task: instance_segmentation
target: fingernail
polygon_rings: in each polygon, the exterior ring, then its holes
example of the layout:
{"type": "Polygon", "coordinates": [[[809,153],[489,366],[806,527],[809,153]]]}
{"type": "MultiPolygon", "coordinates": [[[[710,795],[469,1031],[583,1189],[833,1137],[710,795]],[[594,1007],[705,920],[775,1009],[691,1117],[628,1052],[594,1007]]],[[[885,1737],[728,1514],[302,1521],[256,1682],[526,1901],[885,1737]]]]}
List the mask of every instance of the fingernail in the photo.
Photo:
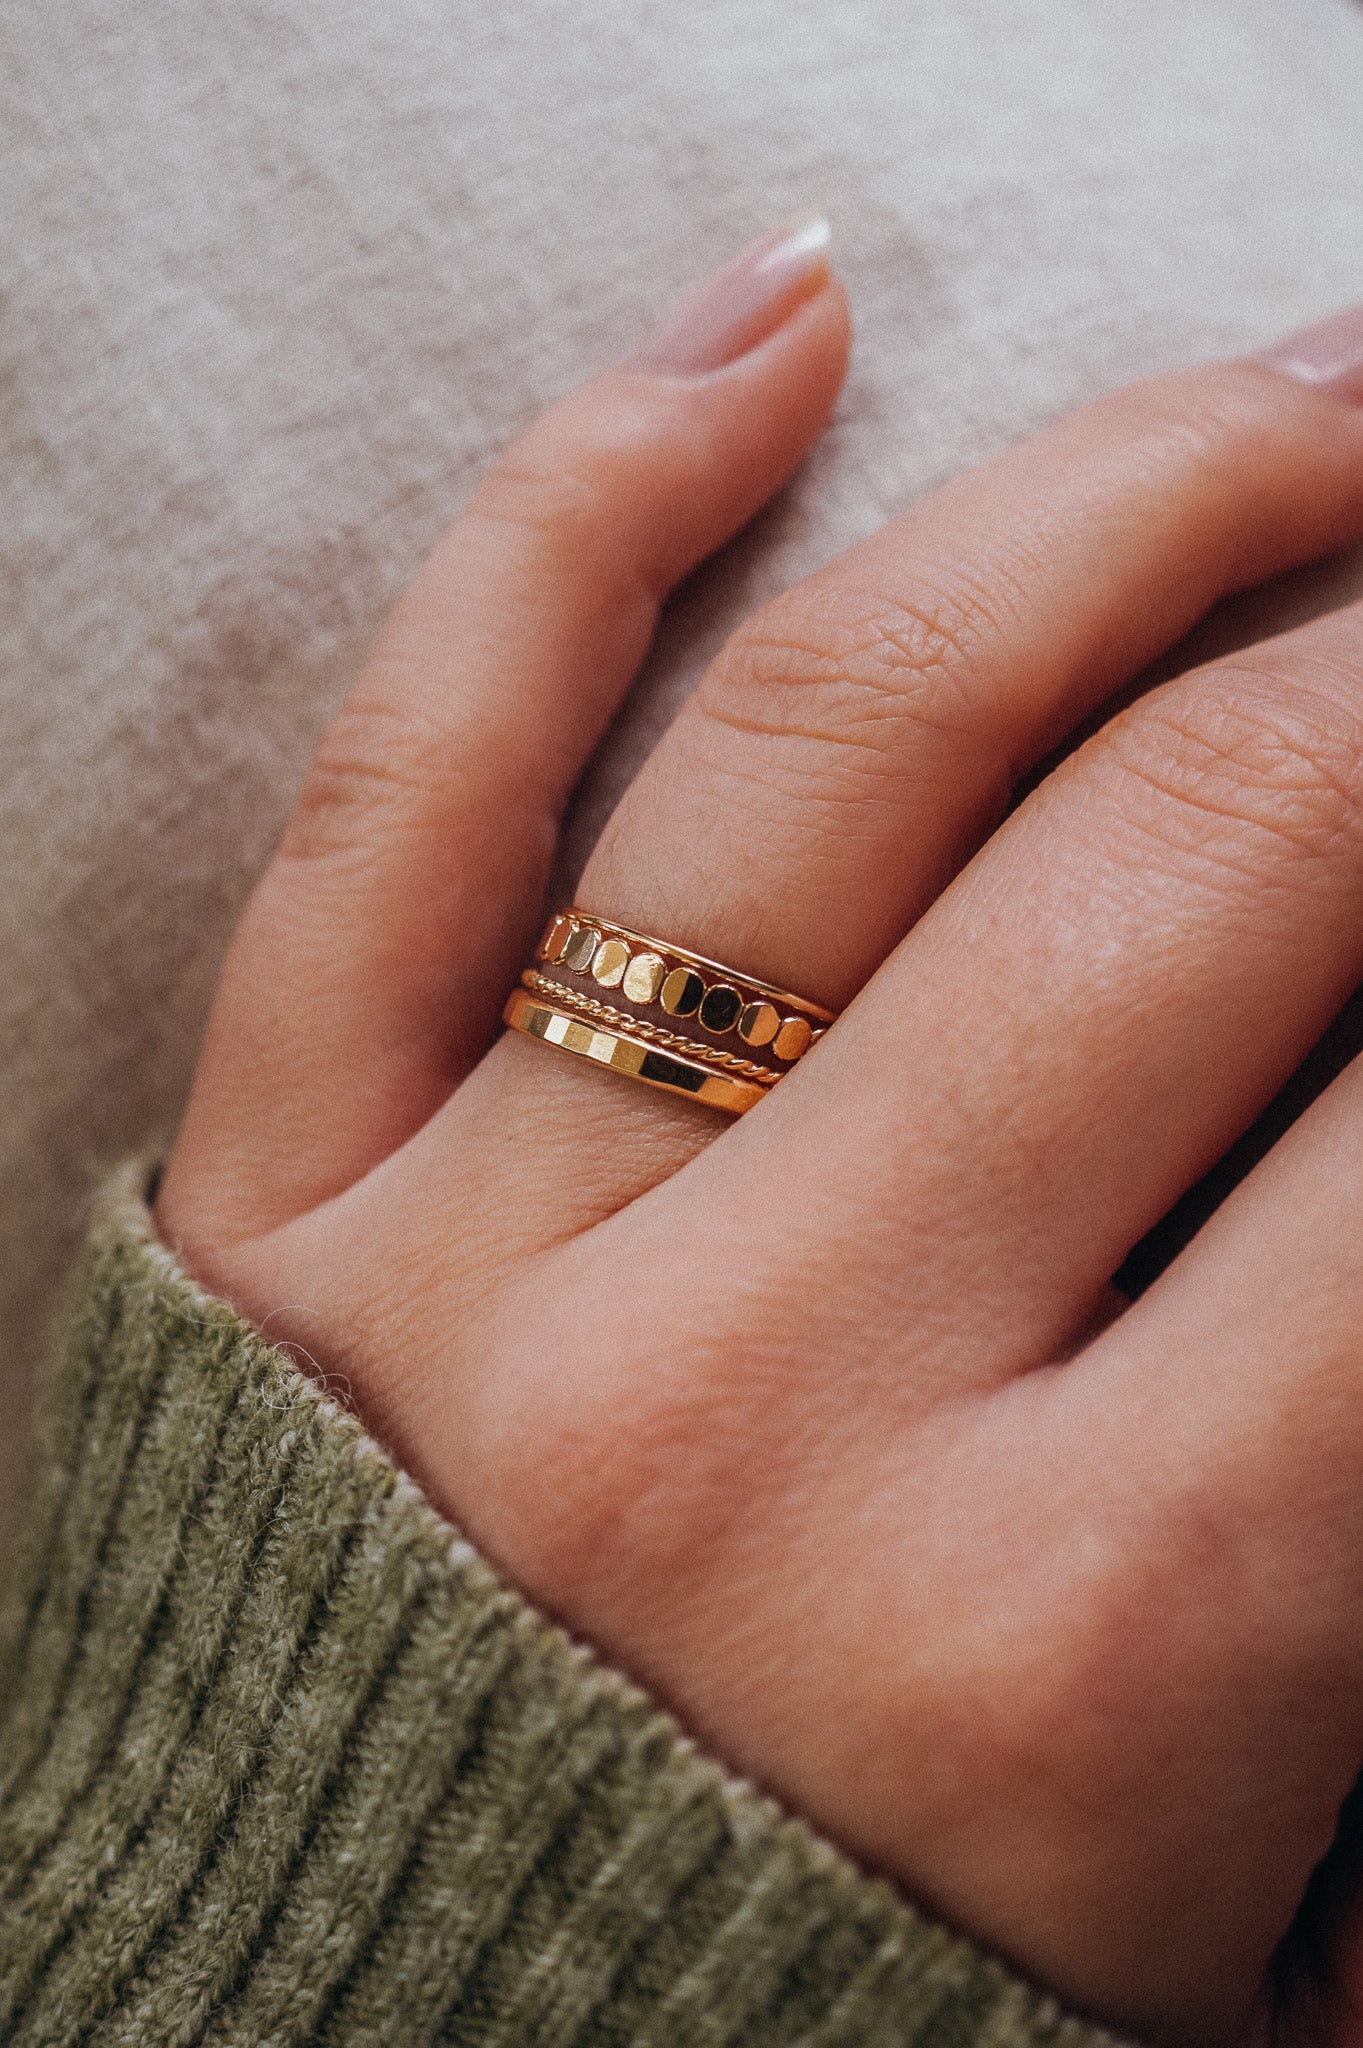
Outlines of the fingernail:
{"type": "Polygon", "coordinates": [[[1326,390],[1348,402],[1363,404],[1363,306],[1339,312],[1294,333],[1259,353],[1258,359],[1304,383],[1326,390]]]}
{"type": "Polygon", "coordinates": [[[684,297],[632,360],[632,367],[691,375],[717,370],[734,361],[778,329],[796,309],[821,288],[829,273],[828,250],[832,234],[827,220],[816,216],[801,219],[753,242],[684,297]]]}

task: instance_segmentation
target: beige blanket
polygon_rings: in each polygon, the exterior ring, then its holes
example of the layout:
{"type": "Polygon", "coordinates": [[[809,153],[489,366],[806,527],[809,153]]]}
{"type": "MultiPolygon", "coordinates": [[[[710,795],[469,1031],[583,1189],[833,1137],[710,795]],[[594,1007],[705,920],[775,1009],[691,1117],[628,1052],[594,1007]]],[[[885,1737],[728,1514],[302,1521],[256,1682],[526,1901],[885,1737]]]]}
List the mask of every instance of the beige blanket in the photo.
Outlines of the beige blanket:
{"type": "Polygon", "coordinates": [[[0,15],[0,1054],[0,1297],[8,1471],[16,1470],[25,1378],[92,1167],[173,1127],[222,949],[248,885],[271,848],[313,736],[346,687],[385,608],[493,452],[541,403],[634,341],[674,289],[756,230],[813,204],[831,213],[860,328],[856,365],[835,428],[786,500],[675,606],[645,684],[583,796],[574,847],[732,619],[929,487],[1101,386],[1211,351],[1243,348],[1363,293],[1363,9],[1348,0],[270,0],[9,0],[0,15]]]}

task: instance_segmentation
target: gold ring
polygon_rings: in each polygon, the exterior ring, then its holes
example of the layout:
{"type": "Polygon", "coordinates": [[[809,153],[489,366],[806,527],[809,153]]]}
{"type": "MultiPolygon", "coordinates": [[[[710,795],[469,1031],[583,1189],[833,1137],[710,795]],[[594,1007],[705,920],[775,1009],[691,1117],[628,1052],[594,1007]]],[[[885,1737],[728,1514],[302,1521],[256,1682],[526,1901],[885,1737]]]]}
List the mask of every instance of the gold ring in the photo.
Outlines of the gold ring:
{"type": "Polygon", "coordinates": [[[816,1004],[690,951],[572,908],[552,917],[529,967],[505,1007],[504,1020],[510,1027],[648,1083],[739,1115],[753,1106],[818,1040],[835,1015],[816,1004]]]}

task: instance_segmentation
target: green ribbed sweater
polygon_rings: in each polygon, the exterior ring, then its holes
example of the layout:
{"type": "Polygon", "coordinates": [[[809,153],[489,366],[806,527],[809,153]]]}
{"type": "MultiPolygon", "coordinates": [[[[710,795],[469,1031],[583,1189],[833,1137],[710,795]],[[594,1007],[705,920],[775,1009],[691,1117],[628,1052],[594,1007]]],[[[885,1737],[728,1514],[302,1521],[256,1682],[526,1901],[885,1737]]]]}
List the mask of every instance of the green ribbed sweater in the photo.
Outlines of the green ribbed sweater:
{"type": "Polygon", "coordinates": [[[156,1241],[132,1171],[103,1196],[73,1288],[38,1485],[24,1525],[26,1560],[9,1594],[0,1669],[0,2041],[36,2048],[224,2044],[608,2048],[1094,2048],[1105,2039],[911,1908],[695,1749],[653,1704],[505,1587],[347,1416],[227,1308],[196,1289],[156,1241]]]}

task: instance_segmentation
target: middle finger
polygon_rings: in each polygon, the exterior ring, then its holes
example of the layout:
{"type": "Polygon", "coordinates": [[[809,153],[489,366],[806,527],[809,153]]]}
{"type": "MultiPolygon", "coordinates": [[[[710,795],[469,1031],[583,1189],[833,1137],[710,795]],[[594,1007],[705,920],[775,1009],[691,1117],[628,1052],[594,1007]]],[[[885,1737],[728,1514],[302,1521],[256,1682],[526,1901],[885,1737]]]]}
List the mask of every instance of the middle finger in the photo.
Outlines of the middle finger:
{"type": "MultiPolygon", "coordinates": [[[[900,1330],[945,1329],[966,1377],[990,1382],[1051,1358],[1088,1322],[1126,1252],[1252,1121],[1286,1079],[1363,976],[1363,606],[1355,606],[1165,685],[1112,721],[1036,790],[887,962],[806,1071],[789,1077],[762,1118],[707,1160],[687,1199],[720,1216],[742,1201],[743,1185],[799,1168],[804,1201],[819,1214],[846,1219],[846,1269],[900,1330]]],[[[748,1252],[760,1263],[767,1250],[759,1218],[748,1252]]]]}

